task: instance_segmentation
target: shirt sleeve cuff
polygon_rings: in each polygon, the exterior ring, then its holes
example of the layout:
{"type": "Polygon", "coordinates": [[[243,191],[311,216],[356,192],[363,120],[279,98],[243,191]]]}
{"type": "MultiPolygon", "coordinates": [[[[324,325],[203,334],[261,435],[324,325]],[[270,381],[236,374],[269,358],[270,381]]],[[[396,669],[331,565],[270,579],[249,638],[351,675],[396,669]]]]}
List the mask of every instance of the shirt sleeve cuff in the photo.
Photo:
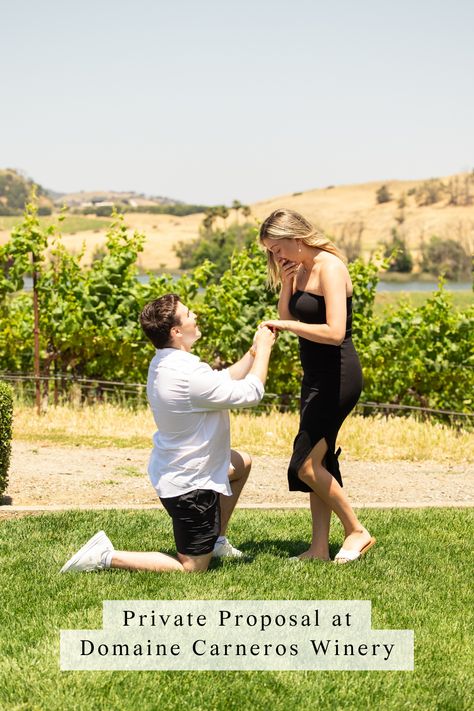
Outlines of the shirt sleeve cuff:
{"type": "Polygon", "coordinates": [[[264,386],[261,380],[255,375],[251,373],[249,373],[245,378],[246,381],[252,383],[257,386],[258,389],[262,396],[264,396],[263,395],[265,391],[264,386]]]}

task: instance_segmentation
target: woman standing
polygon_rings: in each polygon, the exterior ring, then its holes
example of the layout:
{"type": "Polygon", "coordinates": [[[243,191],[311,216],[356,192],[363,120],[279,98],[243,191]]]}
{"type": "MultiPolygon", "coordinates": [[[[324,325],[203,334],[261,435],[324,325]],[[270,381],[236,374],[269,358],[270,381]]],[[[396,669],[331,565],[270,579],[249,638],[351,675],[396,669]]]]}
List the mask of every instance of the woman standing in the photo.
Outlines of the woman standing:
{"type": "Polygon", "coordinates": [[[344,420],[356,404],[362,389],[362,374],[359,360],[351,338],[352,310],[352,284],[342,253],[298,212],[280,209],[273,212],[263,223],[260,232],[260,240],[267,251],[269,281],[274,287],[282,283],[278,305],[279,320],[266,321],[262,324],[278,330],[285,330],[298,335],[303,376],[301,395],[300,425],[288,470],[289,490],[309,492],[312,517],[312,541],[309,549],[300,555],[300,559],[313,558],[329,561],[329,534],[331,511],[335,512],[344,527],[345,541],[335,560],[340,564],[360,558],[376,541],[358,520],[343,490],[335,446],[338,432],[344,420]]]}

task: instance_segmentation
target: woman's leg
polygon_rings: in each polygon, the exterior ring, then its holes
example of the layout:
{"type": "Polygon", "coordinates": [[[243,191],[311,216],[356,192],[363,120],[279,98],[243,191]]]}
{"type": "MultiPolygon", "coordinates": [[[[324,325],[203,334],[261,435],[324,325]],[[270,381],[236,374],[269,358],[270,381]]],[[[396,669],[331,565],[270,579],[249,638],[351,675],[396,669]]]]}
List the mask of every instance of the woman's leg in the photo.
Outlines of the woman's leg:
{"type": "Polygon", "coordinates": [[[322,463],[327,450],[326,440],[322,439],[316,444],[298,472],[299,478],[308,485],[324,504],[338,516],[344,528],[345,536],[343,547],[348,550],[360,551],[371,539],[369,532],[364,528],[357,518],[343,489],[322,463]]]}
{"type": "Polygon", "coordinates": [[[329,535],[331,512],[330,506],[315,493],[310,493],[310,504],[312,519],[312,540],[309,549],[298,556],[301,559],[314,559],[329,560],[329,535]]]}

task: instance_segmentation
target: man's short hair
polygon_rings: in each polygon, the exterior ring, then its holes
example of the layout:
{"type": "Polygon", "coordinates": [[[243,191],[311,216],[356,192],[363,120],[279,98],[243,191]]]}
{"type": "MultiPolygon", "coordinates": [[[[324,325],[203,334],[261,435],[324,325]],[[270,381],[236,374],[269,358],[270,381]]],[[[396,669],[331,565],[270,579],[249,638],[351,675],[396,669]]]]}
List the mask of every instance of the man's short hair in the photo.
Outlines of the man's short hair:
{"type": "Polygon", "coordinates": [[[171,293],[162,296],[145,305],[140,315],[140,324],[145,334],[157,349],[161,349],[167,347],[170,341],[170,336],[172,328],[181,324],[179,317],[176,316],[177,305],[180,299],[177,294],[171,293]]]}

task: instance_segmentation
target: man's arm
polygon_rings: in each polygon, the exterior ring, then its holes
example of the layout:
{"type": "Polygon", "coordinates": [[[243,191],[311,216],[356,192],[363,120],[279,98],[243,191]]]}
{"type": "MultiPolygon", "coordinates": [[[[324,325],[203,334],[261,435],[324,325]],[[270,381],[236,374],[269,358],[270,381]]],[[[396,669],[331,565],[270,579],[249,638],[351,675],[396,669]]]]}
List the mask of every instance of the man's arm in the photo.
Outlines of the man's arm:
{"type": "Polygon", "coordinates": [[[191,406],[194,411],[221,410],[251,406],[257,404],[262,399],[264,392],[264,387],[259,378],[249,374],[243,379],[235,380],[230,377],[227,371],[216,371],[202,363],[191,376],[189,383],[191,406]]]}
{"type": "MultiPolygon", "coordinates": [[[[239,380],[245,377],[249,372],[253,372],[252,369],[254,365],[259,341],[262,338],[261,329],[258,329],[252,346],[241,359],[228,368],[227,367],[227,372],[233,380],[239,380]]],[[[275,340],[275,336],[264,335],[260,347],[261,350],[265,351],[266,346],[265,344],[268,340],[269,348],[267,356],[267,367],[271,349],[275,340]]],[[[266,380],[267,370],[265,370],[265,378],[266,380]]],[[[258,367],[261,368],[262,360],[258,367]]]]}
{"type": "Polygon", "coordinates": [[[245,377],[249,372],[254,362],[254,356],[252,353],[252,349],[249,349],[242,358],[228,368],[227,367],[227,371],[231,378],[235,380],[239,380],[245,377]]]}
{"type": "Polygon", "coordinates": [[[269,361],[272,346],[275,340],[274,334],[267,328],[260,328],[255,339],[256,354],[254,359],[250,354],[246,354],[253,362],[249,372],[243,379],[231,379],[229,371],[214,371],[203,362],[190,379],[190,396],[193,407],[197,410],[216,410],[250,406],[258,403],[263,396],[269,361]]]}
{"type": "Polygon", "coordinates": [[[257,332],[255,339],[255,356],[253,364],[250,370],[250,374],[256,376],[264,385],[266,381],[270,356],[272,348],[275,342],[275,333],[267,327],[261,327],[257,332]]]}

